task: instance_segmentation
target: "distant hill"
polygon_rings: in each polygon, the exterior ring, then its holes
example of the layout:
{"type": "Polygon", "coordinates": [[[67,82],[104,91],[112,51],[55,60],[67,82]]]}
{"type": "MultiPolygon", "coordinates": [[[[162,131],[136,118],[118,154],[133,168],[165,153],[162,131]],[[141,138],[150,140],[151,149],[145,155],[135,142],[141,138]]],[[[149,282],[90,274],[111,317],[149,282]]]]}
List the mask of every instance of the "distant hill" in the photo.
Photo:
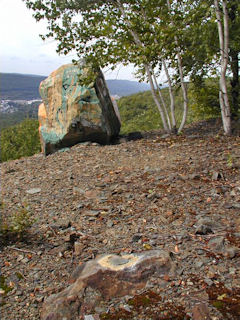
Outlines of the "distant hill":
{"type": "MultiPolygon", "coordinates": [[[[46,78],[45,76],[31,75],[26,74],[6,73],[0,73],[0,98],[4,100],[30,100],[40,98],[38,90],[40,82],[46,78]]],[[[140,83],[136,81],[120,80],[107,80],[107,84],[109,88],[111,95],[125,96],[129,95],[143,91],[149,90],[149,85],[145,83],[140,83]]]]}
{"type": "Polygon", "coordinates": [[[145,83],[141,83],[136,81],[122,80],[106,80],[111,95],[117,95],[121,97],[131,95],[136,93],[150,90],[150,86],[149,85],[145,83]]]}
{"type": "Polygon", "coordinates": [[[30,75],[10,73],[0,73],[0,95],[1,99],[6,100],[30,100],[40,98],[38,90],[40,82],[46,78],[45,76],[30,75]]]}

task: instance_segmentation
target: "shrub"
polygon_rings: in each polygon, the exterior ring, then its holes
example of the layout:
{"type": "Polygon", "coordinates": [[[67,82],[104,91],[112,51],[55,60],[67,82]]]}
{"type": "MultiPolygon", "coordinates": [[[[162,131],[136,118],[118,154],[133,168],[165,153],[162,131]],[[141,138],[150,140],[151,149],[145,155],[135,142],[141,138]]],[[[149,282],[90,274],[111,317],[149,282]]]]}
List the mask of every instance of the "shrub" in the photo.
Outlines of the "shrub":
{"type": "Polygon", "coordinates": [[[24,235],[32,225],[34,222],[31,211],[27,205],[22,205],[13,212],[12,212],[7,208],[5,204],[1,203],[0,204],[1,215],[0,218],[0,237],[3,238],[11,238],[11,236],[15,238],[16,239],[22,239],[24,235]]]}

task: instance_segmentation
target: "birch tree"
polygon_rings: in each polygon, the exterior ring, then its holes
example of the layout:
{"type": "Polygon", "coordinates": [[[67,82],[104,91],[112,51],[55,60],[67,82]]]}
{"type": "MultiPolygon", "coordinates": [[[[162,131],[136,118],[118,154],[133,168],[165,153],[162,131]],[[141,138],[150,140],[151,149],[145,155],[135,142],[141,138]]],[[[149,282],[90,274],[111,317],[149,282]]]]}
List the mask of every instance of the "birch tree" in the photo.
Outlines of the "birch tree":
{"type": "Polygon", "coordinates": [[[228,55],[229,47],[229,25],[228,21],[229,17],[228,16],[227,1],[223,0],[222,1],[214,0],[214,3],[217,21],[219,41],[220,50],[221,58],[221,73],[219,87],[219,96],[221,112],[223,125],[224,130],[227,135],[231,135],[232,131],[231,124],[231,113],[228,95],[227,89],[226,74],[227,69],[229,61],[229,53],[228,55]],[[220,10],[220,5],[222,6],[222,10],[220,10]]]}
{"type": "MultiPolygon", "coordinates": [[[[132,62],[138,70],[144,69],[144,74],[150,84],[152,95],[161,116],[164,129],[168,133],[176,130],[175,108],[172,83],[167,66],[168,61],[165,60],[171,57],[165,52],[170,52],[171,48],[165,49],[163,44],[164,34],[160,35],[162,33],[161,29],[164,24],[167,28],[170,16],[166,5],[166,1],[147,0],[137,1],[124,1],[118,0],[100,1],[60,0],[62,1],[36,0],[24,0],[29,8],[35,11],[34,15],[37,20],[47,19],[48,23],[49,33],[45,36],[55,38],[58,42],[58,52],[62,52],[66,54],[72,50],[74,50],[78,53],[79,57],[83,56],[93,64],[98,64],[102,67],[110,65],[114,68],[119,63],[127,64],[132,62]],[[167,107],[158,84],[157,75],[161,68],[165,71],[168,83],[170,98],[170,107],[167,107]],[[143,23],[144,13],[146,21],[143,23]],[[152,21],[154,27],[150,28],[152,21]]],[[[186,119],[186,107],[183,113],[183,119],[178,131],[179,133],[182,129],[186,119]]],[[[183,81],[183,74],[179,68],[181,81],[183,81]]],[[[180,52],[178,52],[178,61],[180,62],[180,52]]],[[[174,37],[170,42],[170,44],[174,42],[174,37]]],[[[184,96],[184,105],[187,100],[184,96]]]]}

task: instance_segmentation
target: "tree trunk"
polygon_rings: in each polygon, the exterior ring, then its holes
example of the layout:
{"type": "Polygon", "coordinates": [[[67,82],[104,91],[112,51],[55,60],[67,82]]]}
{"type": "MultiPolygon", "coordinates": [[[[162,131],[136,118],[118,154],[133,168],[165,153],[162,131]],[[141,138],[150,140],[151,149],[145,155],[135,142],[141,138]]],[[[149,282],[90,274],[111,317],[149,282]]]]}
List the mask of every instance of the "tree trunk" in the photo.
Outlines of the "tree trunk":
{"type": "Polygon", "coordinates": [[[182,63],[180,53],[177,54],[179,70],[180,75],[181,85],[183,96],[183,105],[184,107],[182,119],[180,126],[178,130],[178,132],[179,134],[182,130],[186,122],[188,111],[188,100],[186,84],[184,82],[184,78],[183,74],[182,63]]]}
{"type": "MultiPolygon", "coordinates": [[[[231,113],[232,119],[236,119],[238,117],[239,105],[239,92],[240,88],[239,79],[239,56],[239,51],[232,48],[231,47],[229,53],[231,69],[232,73],[231,88],[232,108],[232,112],[231,113]]],[[[235,0],[232,4],[232,1],[228,12],[229,18],[231,21],[231,28],[234,29],[237,25],[236,26],[237,23],[236,18],[237,18],[236,14],[238,11],[237,3],[235,0]]]]}
{"type": "Polygon", "coordinates": [[[163,106],[163,109],[165,113],[165,115],[167,119],[169,129],[172,130],[172,127],[168,112],[166,104],[164,99],[162,95],[162,93],[158,85],[156,76],[155,75],[152,69],[153,78],[155,85],[161,101],[163,106]]]}
{"type": "MultiPolygon", "coordinates": [[[[182,119],[178,132],[179,133],[181,132],[185,124],[187,118],[188,108],[188,101],[187,90],[186,86],[184,82],[184,78],[182,64],[182,59],[180,53],[180,49],[179,49],[177,36],[175,34],[174,39],[175,43],[177,47],[177,56],[178,66],[180,78],[181,86],[183,97],[184,102],[183,103],[183,109],[184,107],[182,119]]],[[[167,4],[169,12],[170,15],[170,13],[171,7],[170,2],[171,1],[167,0],[167,4]]],[[[173,21],[170,22],[173,24],[173,21]]]]}
{"type": "Polygon", "coordinates": [[[171,113],[172,127],[172,131],[173,133],[177,133],[176,123],[175,112],[175,101],[173,92],[172,85],[170,77],[166,64],[165,60],[162,60],[163,65],[164,69],[167,79],[168,83],[168,87],[170,99],[170,107],[171,113]]]}
{"type": "Polygon", "coordinates": [[[239,79],[239,66],[238,51],[231,49],[229,53],[229,55],[231,59],[231,68],[232,74],[231,87],[232,107],[232,113],[231,115],[233,119],[237,118],[238,117],[239,103],[239,92],[240,88],[239,79]]]}
{"type": "Polygon", "coordinates": [[[149,80],[151,91],[154,101],[158,108],[162,121],[164,129],[167,133],[170,133],[170,128],[168,127],[164,113],[164,112],[161,105],[158,100],[157,95],[155,90],[153,81],[152,76],[150,69],[147,65],[145,65],[145,69],[149,80]]]}
{"type": "Polygon", "coordinates": [[[218,0],[214,0],[214,4],[216,13],[218,29],[220,49],[221,51],[221,71],[219,96],[222,119],[224,131],[226,135],[231,135],[232,131],[231,126],[231,114],[229,101],[227,91],[226,76],[226,72],[229,58],[228,53],[229,36],[228,19],[227,4],[225,0],[222,1],[223,13],[223,24],[221,18],[221,14],[218,0]]]}

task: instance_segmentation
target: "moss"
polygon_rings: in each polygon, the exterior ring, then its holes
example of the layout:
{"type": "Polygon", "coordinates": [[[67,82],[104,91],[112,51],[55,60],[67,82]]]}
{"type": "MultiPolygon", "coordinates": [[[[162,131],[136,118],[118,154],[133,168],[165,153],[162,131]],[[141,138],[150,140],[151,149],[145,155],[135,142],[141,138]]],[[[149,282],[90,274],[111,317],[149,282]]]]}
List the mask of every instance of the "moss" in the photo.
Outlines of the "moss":
{"type": "Polygon", "coordinates": [[[125,309],[121,309],[115,310],[109,313],[105,313],[100,315],[100,320],[128,320],[132,319],[137,316],[142,319],[163,320],[189,320],[190,318],[186,313],[182,306],[178,306],[173,303],[162,302],[162,297],[156,293],[152,291],[148,291],[141,294],[135,296],[127,301],[127,303],[130,307],[132,311],[126,311],[125,309]]]}
{"type": "Polygon", "coordinates": [[[227,288],[221,283],[217,283],[206,289],[209,296],[210,303],[220,312],[221,312],[224,317],[224,319],[229,320],[236,320],[240,319],[240,288],[234,288],[231,290],[227,288]]]}

